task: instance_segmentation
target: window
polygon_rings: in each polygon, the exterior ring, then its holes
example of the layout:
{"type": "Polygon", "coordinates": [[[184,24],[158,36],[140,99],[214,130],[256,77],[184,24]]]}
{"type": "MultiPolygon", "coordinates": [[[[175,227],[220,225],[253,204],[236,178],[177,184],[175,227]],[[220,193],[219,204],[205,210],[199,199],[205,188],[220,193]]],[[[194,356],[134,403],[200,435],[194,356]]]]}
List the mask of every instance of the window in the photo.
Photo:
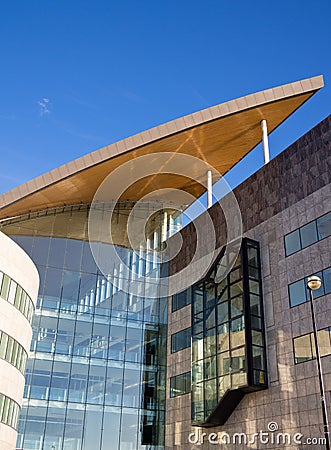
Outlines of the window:
{"type": "MultiPolygon", "coordinates": [[[[307,284],[308,277],[305,278],[290,284],[288,287],[289,292],[290,306],[293,307],[309,301],[309,294],[307,284]]],[[[319,272],[314,274],[322,279],[322,285],[319,290],[314,291],[314,299],[318,298],[324,295],[331,293],[331,267],[323,270],[319,272]]]]}
{"type": "MultiPolygon", "coordinates": [[[[316,352],[314,338],[313,333],[309,333],[302,336],[297,337],[293,339],[294,353],[295,364],[297,364],[317,358],[316,357],[316,352]]],[[[331,354],[331,328],[329,327],[318,331],[318,340],[320,351],[321,356],[326,356],[331,354]]]]}
{"type": "Polygon", "coordinates": [[[0,271],[0,296],[5,300],[9,302],[15,306],[27,319],[31,323],[34,310],[34,305],[31,299],[23,289],[13,280],[7,275],[0,271]]]}
{"type": "Polygon", "coordinates": [[[186,394],[191,392],[191,372],[187,372],[180,375],[175,376],[170,379],[170,396],[171,398],[186,394]]]}
{"type": "Polygon", "coordinates": [[[285,236],[285,247],[286,257],[317,242],[331,235],[331,212],[309,223],[290,233],[285,236]]]}
{"type": "Polygon", "coordinates": [[[171,336],[171,352],[174,353],[191,346],[191,329],[190,327],[176,333],[171,336]]]}
{"type": "Polygon", "coordinates": [[[17,429],[18,422],[18,418],[20,409],[19,405],[13,400],[10,398],[0,393],[0,422],[5,424],[15,429],[17,429]]]}
{"type": "Polygon", "coordinates": [[[190,304],[191,302],[191,288],[189,288],[185,290],[172,296],[172,312],[174,312],[190,304]]]}
{"type": "Polygon", "coordinates": [[[0,331],[0,358],[5,360],[16,367],[23,374],[25,373],[25,369],[27,358],[27,354],[23,347],[15,340],[11,337],[5,333],[0,331]]]}
{"type": "Polygon", "coordinates": [[[247,389],[250,385],[257,389],[265,389],[267,385],[267,374],[263,317],[263,307],[261,283],[260,255],[258,242],[245,238],[242,243],[242,247],[233,267],[224,279],[218,280],[217,273],[219,266],[225,262],[218,258],[206,277],[193,286],[192,291],[192,424],[202,426],[208,422],[211,415],[218,411],[217,421],[222,425],[235,406],[230,394],[225,396],[226,392],[247,389]]]}

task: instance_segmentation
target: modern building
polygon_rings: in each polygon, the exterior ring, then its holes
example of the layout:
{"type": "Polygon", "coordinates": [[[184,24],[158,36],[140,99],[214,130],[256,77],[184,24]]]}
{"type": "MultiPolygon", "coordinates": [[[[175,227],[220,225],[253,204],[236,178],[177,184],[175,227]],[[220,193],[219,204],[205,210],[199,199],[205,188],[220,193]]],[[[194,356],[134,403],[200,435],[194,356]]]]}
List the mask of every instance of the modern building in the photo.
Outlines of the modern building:
{"type": "Polygon", "coordinates": [[[266,124],[270,133],[323,86],[323,77],[315,77],[237,99],[173,121],[111,145],[58,168],[1,196],[0,228],[27,252],[38,267],[41,282],[33,323],[33,336],[28,365],[17,447],[26,450],[116,450],[192,448],[196,433],[245,432],[249,437],[275,419],[281,430],[302,432],[305,436],[322,437],[314,354],[310,338],[311,328],[304,278],[312,273],[320,272],[325,279],[319,300],[318,321],[324,351],[323,362],[328,379],[327,390],[331,390],[329,351],[327,345],[328,329],[329,257],[330,195],[330,117],[324,121],[181,231],[181,212],[263,140],[267,156],[266,124]]]}
{"type": "Polygon", "coordinates": [[[31,324],[38,292],[39,280],[37,269],[26,253],[14,242],[4,234],[0,232],[0,446],[1,450],[11,450],[15,448],[19,415],[22,404],[23,393],[25,382],[25,371],[32,334],[31,324]]]}

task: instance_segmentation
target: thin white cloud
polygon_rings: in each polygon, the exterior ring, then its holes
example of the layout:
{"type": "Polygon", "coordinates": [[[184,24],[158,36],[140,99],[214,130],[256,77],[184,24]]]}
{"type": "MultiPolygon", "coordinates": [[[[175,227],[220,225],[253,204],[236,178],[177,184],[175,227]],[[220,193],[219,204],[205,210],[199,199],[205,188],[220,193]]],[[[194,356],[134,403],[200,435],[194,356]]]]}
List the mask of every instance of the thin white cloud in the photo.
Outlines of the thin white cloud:
{"type": "Polygon", "coordinates": [[[50,100],[47,98],[43,98],[37,102],[40,108],[40,115],[43,116],[49,114],[50,114],[50,100]]]}

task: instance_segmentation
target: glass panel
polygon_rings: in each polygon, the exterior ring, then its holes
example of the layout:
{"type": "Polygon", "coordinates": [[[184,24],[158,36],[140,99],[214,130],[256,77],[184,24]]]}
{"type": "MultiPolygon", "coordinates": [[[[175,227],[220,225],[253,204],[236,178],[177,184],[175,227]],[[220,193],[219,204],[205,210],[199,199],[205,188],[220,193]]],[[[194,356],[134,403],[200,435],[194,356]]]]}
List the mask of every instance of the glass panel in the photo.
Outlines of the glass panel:
{"type": "Polygon", "coordinates": [[[103,426],[102,445],[101,450],[109,450],[109,444],[111,441],[113,450],[118,450],[120,431],[120,410],[115,411],[109,408],[105,408],[103,426]]]}
{"type": "Polygon", "coordinates": [[[191,289],[187,289],[187,290],[181,292],[173,296],[172,301],[172,311],[174,312],[186,306],[191,303],[191,289]]]}
{"type": "Polygon", "coordinates": [[[82,450],[87,450],[96,449],[100,448],[101,435],[102,419],[102,407],[91,406],[88,404],[85,416],[83,446],[82,450]]]}
{"type": "Polygon", "coordinates": [[[84,410],[74,409],[72,405],[68,405],[66,419],[65,423],[64,438],[63,450],[77,450],[81,448],[82,440],[82,436],[84,428],[84,410]]]}
{"type": "Polygon", "coordinates": [[[75,330],[75,334],[73,352],[74,355],[84,357],[88,357],[90,354],[90,345],[92,330],[92,323],[81,320],[82,321],[77,321],[75,330]]]}
{"type": "Polygon", "coordinates": [[[218,317],[217,318],[218,324],[221,324],[229,320],[229,304],[228,302],[224,302],[217,305],[217,313],[218,317]]]}
{"type": "Polygon", "coordinates": [[[206,300],[205,308],[209,308],[214,306],[215,302],[215,287],[214,283],[210,282],[206,282],[205,287],[205,302],[206,300]]]}
{"type": "Polygon", "coordinates": [[[227,279],[226,278],[221,281],[221,282],[217,284],[217,297],[218,301],[224,301],[228,299],[228,294],[229,294],[228,290],[228,286],[227,279]]]}
{"type": "Polygon", "coordinates": [[[292,232],[285,236],[285,246],[286,256],[288,256],[300,250],[301,249],[301,245],[299,229],[292,232]]]}
{"type": "Polygon", "coordinates": [[[205,379],[210,379],[216,377],[217,372],[216,371],[216,356],[214,356],[210,358],[206,358],[204,361],[204,375],[205,379]]]}
{"type": "Polygon", "coordinates": [[[204,339],[204,353],[205,357],[207,356],[211,356],[216,354],[216,332],[215,328],[208,330],[204,339]]]}
{"type": "Polygon", "coordinates": [[[9,292],[8,297],[8,301],[12,304],[14,304],[16,291],[17,287],[17,283],[13,280],[11,280],[9,292]]]}
{"type": "Polygon", "coordinates": [[[170,397],[175,397],[181,395],[186,394],[190,392],[190,384],[191,374],[192,373],[188,372],[187,373],[176,376],[171,378],[170,381],[170,397]]]}
{"type": "Polygon", "coordinates": [[[242,281],[240,281],[230,286],[230,296],[231,298],[235,297],[239,295],[242,295],[243,291],[243,288],[242,281]]]}
{"type": "Polygon", "coordinates": [[[252,342],[254,345],[263,346],[264,344],[262,331],[258,331],[252,330],[252,342]]]}
{"type": "Polygon", "coordinates": [[[265,370],[264,351],[264,349],[260,347],[254,346],[252,347],[253,361],[253,368],[265,370]]]}
{"type": "Polygon", "coordinates": [[[193,361],[196,361],[203,358],[203,347],[204,341],[202,333],[200,336],[195,336],[193,341],[192,358],[193,361]]]}
{"type": "Polygon", "coordinates": [[[232,351],[231,354],[231,373],[243,371],[245,371],[246,367],[245,348],[243,347],[232,351]]]}
{"type": "Polygon", "coordinates": [[[35,239],[35,240],[32,252],[32,258],[35,264],[37,264],[46,265],[48,260],[49,250],[51,238],[50,240],[48,237],[39,237],[35,239]]]}
{"type": "Polygon", "coordinates": [[[0,357],[1,359],[5,359],[6,351],[7,349],[8,335],[3,332],[2,332],[1,336],[0,345],[0,357]]]}
{"type": "Polygon", "coordinates": [[[200,286],[195,286],[193,289],[193,313],[195,314],[199,312],[203,311],[203,286],[199,285],[200,286]]]}
{"type": "Polygon", "coordinates": [[[68,239],[67,243],[66,252],[65,263],[65,267],[71,270],[79,271],[80,269],[82,257],[83,247],[83,242],[79,240],[72,239],[68,239]]]}
{"type": "Polygon", "coordinates": [[[86,364],[82,364],[74,363],[72,365],[70,378],[69,383],[69,393],[68,400],[71,402],[85,403],[86,399],[87,382],[88,378],[88,372],[89,366],[86,364]]]}
{"type": "Polygon", "coordinates": [[[120,361],[124,359],[125,353],[125,338],[126,330],[125,326],[121,326],[111,325],[110,329],[109,344],[109,351],[108,358],[114,360],[120,361]]]}
{"type": "Polygon", "coordinates": [[[307,296],[306,298],[307,291],[304,280],[300,280],[296,282],[289,285],[289,293],[290,303],[291,307],[296,306],[307,301],[307,296]]]}
{"type": "Polygon", "coordinates": [[[91,350],[90,357],[100,359],[106,360],[108,356],[108,347],[109,339],[108,335],[109,335],[110,328],[108,324],[94,323],[92,335],[91,340],[91,350]]]}
{"type": "Polygon", "coordinates": [[[61,448],[63,441],[63,433],[65,418],[65,408],[49,407],[47,413],[47,420],[45,425],[44,449],[61,448]]]}
{"type": "Polygon", "coordinates": [[[317,224],[319,240],[327,237],[331,235],[331,213],[329,213],[317,219],[317,224]]]}
{"type": "Polygon", "coordinates": [[[237,297],[231,300],[231,317],[233,318],[239,316],[241,316],[243,313],[243,299],[240,295],[240,297],[237,297]]]}
{"type": "Polygon", "coordinates": [[[106,384],[105,391],[105,404],[107,405],[120,406],[122,401],[123,372],[123,368],[122,363],[119,363],[117,367],[111,366],[107,366],[106,384]]]}
{"type": "Polygon", "coordinates": [[[330,355],[331,353],[331,337],[330,328],[325,328],[327,329],[319,330],[318,333],[318,342],[320,350],[320,355],[323,356],[330,355]]]}
{"type": "Polygon", "coordinates": [[[132,450],[138,448],[138,440],[140,437],[140,421],[139,410],[132,408],[124,408],[122,417],[121,428],[120,442],[119,449],[125,449],[132,450]]]}
{"type": "Polygon", "coordinates": [[[31,381],[30,397],[33,398],[43,400],[48,399],[49,393],[49,389],[51,381],[51,366],[48,361],[35,360],[34,370],[31,381]]]}
{"type": "Polygon", "coordinates": [[[260,295],[260,286],[259,282],[251,279],[249,281],[249,288],[250,292],[256,295],[260,295]]]}
{"type": "Polygon", "coordinates": [[[87,399],[87,403],[94,404],[103,404],[104,399],[105,385],[105,381],[106,367],[102,366],[97,366],[91,365],[90,368],[88,380],[87,399]]]}
{"type": "Polygon", "coordinates": [[[57,333],[55,351],[58,354],[68,355],[72,353],[72,349],[74,336],[75,320],[59,319],[57,326],[57,333]]]}
{"type": "Polygon", "coordinates": [[[200,382],[203,381],[204,377],[203,365],[203,361],[198,361],[200,362],[193,363],[192,366],[192,383],[194,383],[195,384],[200,382]]]}
{"type": "Polygon", "coordinates": [[[258,268],[259,266],[259,260],[258,249],[249,245],[248,244],[247,249],[248,265],[258,268]]]}
{"type": "Polygon", "coordinates": [[[326,294],[331,293],[331,268],[330,268],[323,270],[323,279],[324,289],[326,294]]]}
{"type": "Polygon", "coordinates": [[[9,291],[10,279],[7,275],[4,274],[1,287],[0,295],[3,299],[7,300],[9,291]]]}
{"type": "Polygon", "coordinates": [[[304,226],[300,228],[300,232],[302,248],[304,248],[318,241],[316,223],[317,222],[313,221],[304,226]]]}
{"type": "Polygon", "coordinates": [[[219,400],[221,400],[227,390],[231,388],[231,379],[230,375],[225,375],[227,376],[219,377],[218,382],[218,396],[219,400]]]}
{"type": "Polygon", "coordinates": [[[206,414],[208,414],[209,415],[216,406],[217,404],[217,381],[218,380],[215,379],[205,382],[205,402],[206,414]]]}
{"type": "Polygon", "coordinates": [[[253,294],[250,294],[250,304],[251,314],[255,315],[260,317],[262,315],[261,306],[261,297],[253,294]]]}
{"type": "Polygon", "coordinates": [[[194,316],[193,321],[193,335],[196,335],[202,333],[204,330],[204,314],[203,312],[194,316]]]}
{"type": "Polygon", "coordinates": [[[241,266],[236,269],[233,269],[230,273],[230,283],[232,283],[242,278],[242,268],[241,266]]]}
{"type": "Polygon", "coordinates": [[[309,334],[302,336],[293,339],[294,345],[295,364],[302,362],[310,360],[314,358],[314,353],[316,352],[313,352],[312,343],[310,334],[309,334]]]}
{"type": "Polygon", "coordinates": [[[49,259],[51,262],[53,267],[57,267],[61,268],[64,266],[65,248],[66,250],[67,239],[59,238],[52,238],[50,244],[50,248],[49,259]]]}
{"type": "Polygon", "coordinates": [[[190,346],[191,344],[191,328],[188,328],[172,335],[171,338],[171,343],[172,353],[173,353],[186,348],[190,346]]]}
{"type": "Polygon", "coordinates": [[[59,306],[61,293],[62,279],[62,271],[63,270],[51,267],[48,267],[46,274],[44,291],[42,297],[42,309],[58,310],[59,306]]]}
{"type": "Polygon", "coordinates": [[[205,319],[206,329],[214,328],[216,324],[215,312],[215,308],[210,308],[212,309],[205,310],[204,316],[205,314],[205,319]]]}
{"type": "Polygon", "coordinates": [[[68,396],[68,390],[70,374],[70,362],[54,362],[52,373],[52,377],[49,398],[51,400],[62,401],[66,401],[68,396]]]}
{"type": "Polygon", "coordinates": [[[126,366],[124,371],[123,394],[123,405],[132,408],[140,406],[141,378],[141,372],[140,368],[134,368],[126,366]]]}
{"type": "Polygon", "coordinates": [[[218,376],[222,376],[227,374],[230,373],[230,354],[227,350],[227,352],[224,352],[218,355],[218,376]]]}

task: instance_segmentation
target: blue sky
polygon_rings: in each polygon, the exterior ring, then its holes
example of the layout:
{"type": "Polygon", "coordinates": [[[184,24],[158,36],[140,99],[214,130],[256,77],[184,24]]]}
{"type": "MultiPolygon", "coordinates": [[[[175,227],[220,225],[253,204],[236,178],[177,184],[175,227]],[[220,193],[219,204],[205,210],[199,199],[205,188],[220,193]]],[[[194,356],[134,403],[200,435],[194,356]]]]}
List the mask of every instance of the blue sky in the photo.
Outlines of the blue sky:
{"type": "MultiPolygon", "coordinates": [[[[162,2],[152,1],[70,0],[16,1],[0,2],[0,52],[1,60],[0,83],[0,147],[1,151],[0,188],[1,193],[73,159],[116,141],[159,124],[213,105],[260,90],[320,74],[325,76],[326,87],[296,113],[271,136],[270,143],[272,158],[330,113],[331,88],[330,31],[331,2],[326,0],[264,2],[260,1],[187,0],[162,2]]],[[[262,152],[257,148],[226,177],[233,186],[262,165],[262,152]]]]}

